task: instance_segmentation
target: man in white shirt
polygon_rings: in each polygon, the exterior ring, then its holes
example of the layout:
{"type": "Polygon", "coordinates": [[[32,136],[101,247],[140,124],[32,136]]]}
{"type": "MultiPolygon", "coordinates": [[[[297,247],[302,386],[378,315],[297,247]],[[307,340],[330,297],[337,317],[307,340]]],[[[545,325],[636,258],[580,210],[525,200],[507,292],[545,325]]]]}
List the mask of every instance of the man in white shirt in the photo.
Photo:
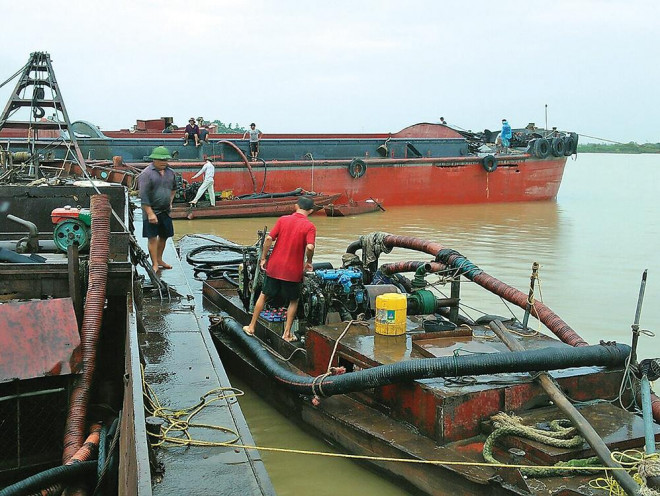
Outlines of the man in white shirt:
{"type": "Polygon", "coordinates": [[[214,179],[215,168],[211,160],[205,157],[206,161],[202,167],[191,179],[195,179],[203,174],[204,176],[203,182],[199,188],[195,197],[190,203],[191,206],[195,206],[204,193],[208,190],[210,202],[211,206],[215,206],[214,179]]]}

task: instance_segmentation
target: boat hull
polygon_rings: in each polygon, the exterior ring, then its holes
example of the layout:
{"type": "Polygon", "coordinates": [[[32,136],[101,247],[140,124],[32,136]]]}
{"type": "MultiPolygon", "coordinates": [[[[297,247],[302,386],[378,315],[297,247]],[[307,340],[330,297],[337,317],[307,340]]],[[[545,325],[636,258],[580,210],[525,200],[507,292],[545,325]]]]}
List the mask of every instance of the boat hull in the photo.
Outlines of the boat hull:
{"type": "MultiPolygon", "coordinates": [[[[272,217],[276,217],[293,213],[299,197],[286,197],[275,200],[271,199],[265,200],[261,199],[247,200],[234,200],[220,201],[214,206],[204,206],[192,207],[175,205],[170,214],[173,219],[218,218],[272,217]]],[[[315,206],[319,209],[336,200],[340,195],[336,194],[334,195],[318,195],[314,197],[315,206]]]]}
{"type": "MultiPolygon", "coordinates": [[[[340,193],[339,202],[360,201],[371,196],[377,197],[389,206],[461,204],[514,202],[550,200],[556,198],[561,182],[567,157],[555,157],[544,159],[511,156],[501,160],[494,172],[486,172],[478,158],[434,159],[366,160],[367,169],[362,177],[355,178],[350,175],[348,168],[350,161],[323,161],[313,165],[308,161],[271,162],[266,164],[254,163],[250,164],[251,173],[243,163],[216,163],[215,186],[216,190],[231,188],[236,195],[251,193],[256,189],[266,191],[288,191],[301,187],[307,190],[328,193],[340,193]]],[[[171,162],[172,169],[181,173],[184,179],[190,181],[201,165],[171,162]]]]}
{"type": "Polygon", "coordinates": [[[366,200],[366,201],[343,204],[330,204],[325,206],[324,209],[326,216],[331,217],[343,217],[375,212],[380,211],[384,211],[384,208],[377,202],[373,200],[366,200]]]}
{"type": "MultiPolygon", "coordinates": [[[[94,137],[77,139],[83,155],[89,161],[103,161],[142,168],[150,161],[148,156],[155,146],[166,146],[173,156],[170,166],[190,182],[207,156],[216,163],[215,190],[232,189],[236,196],[251,193],[289,191],[298,188],[316,192],[341,194],[339,203],[358,202],[375,196],[390,206],[460,204],[538,201],[555,199],[559,190],[567,157],[550,155],[545,158],[531,155],[522,148],[513,149],[511,154],[484,157],[470,154],[468,141],[449,127],[427,124],[417,124],[394,135],[274,135],[261,141],[258,161],[248,162],[247,142],[236,135],[213,135],[208,143],[184,146],[180,136],[152,133],[109,132],[105,135],[90,125],[81,130],[94,137]]],[[[42,140],[34,146],[43,146],[53,158],[64,159],[63,150],[56,149],[51,138],[42,140]]],[[[26,139],[10,139],[6,132],[0,135],[11,140],[11,150],[28,150],[26,139]]]]}

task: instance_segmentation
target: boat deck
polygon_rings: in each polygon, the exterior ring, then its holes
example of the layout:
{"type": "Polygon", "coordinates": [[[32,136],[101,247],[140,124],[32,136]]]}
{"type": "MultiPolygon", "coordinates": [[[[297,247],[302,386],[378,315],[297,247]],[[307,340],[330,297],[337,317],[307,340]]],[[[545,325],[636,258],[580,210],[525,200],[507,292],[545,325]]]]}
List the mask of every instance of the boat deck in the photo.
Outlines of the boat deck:
{"type": "MultiPolygon", "coordinates": [[[[281,406],[310,426],[323,437],[351,452],[370,457],[388,457],[441,462],[435,465],[381,461],[371,462],[387,473],[408,480],[428,494],[553,494],[557,493],[594,495],[600,492],[588,486],[595,475],[572,476],[569,491],[565,477],[536,478],[515,476],[518,471],[506,471],[483,465],[482,452],[486,435],[493,429],[487,418],[500,411],[515,411],[525,425],[546,424],[553,420],[565,418],[528,374],[487,375],[476,378],[464,377],[462,381],[441,378],[415,380],[411,382],[325,398],[316,406],[308,398],[296,400],[272,382],[230,336],[211,330],[226,367],[240,367],[242,376],[276,406],[281,406]]],[[[425,333],[416,317],[408,317],[406,335],[385,337],[374,333],[373,320],[367,326],[353,325],[339,342],[333,365],[342,365],[352,370],[419,358],[471,353],[507,353],[507,348],[485,325],[458,331],[425,333]]],[[[643,419],[606,401],[592,402],[593,398],[611,399],[611,391],[618,391],[622,371],[595,367],[581,367],[550,372],[566,394],[576,401],[580,411],[612,450],[637,449],[644,444],[643,419]]],[[[293,355],[290,367],[298,373],[305,371],[312,376],[324,373],[328,365],[328,357],[346,326],[346,322],[308,328],[305,343],[286,343],[280,337],[282,326],[259,319],[256,336],[282,356],[290,356],[295,347],[304,347],[308,353],[293,355]]],[[[510,437],[493,454],[503,463],[524,463],[512,448],[520,449],[541,466],[569,459],[594,456],[587,444],[577,449],[555,448],[522,438],[510,437]]],[[[241,323],[248,317],[233,289],[220,279],[204,284],[205,296],[241,323]]],[[[551,337],[527,331],[525,336],[516,336],[526,349],[568,346],[551,337]]],[[[660,439],[660,429],[655,428],[656,439],[660,439]]]]}
{"type": "MultiPolygon", "coordinates": [[[[482,427],[478,419],[495,414],[500,411],[518,411],[548,405],[549,399],[540,386],[526,373],[509,373],[452,379],[441,378],[416,380],[412,386],[403,390],[392,385],[361,394],[367,402],[384,405],[396,417],[414,425],[423,433],[440,443],[449,443],[481,434],[482,427]]],[[[407,320],[407,334],[399,336],[385,336],[374,333],[372,320],[369,326],[353,325],[339,343],[333,366],[344,366],[350,371],[413,359],[435,357],[458,357],[477,354],[508,353],[508,349],[486,326],[460,327],[455,331],[424,333],[420,319],[413,317],[407,320]]],[[[552,371],[552,375],[570,397],[578,401],[587,401],[597,397],[608,397],[608,392],[617,390],[621,380],[621,370],[603,370],[597,367],[581,367],[552,371]]],[[[315,327],[308,330],[306,347],[312,352],[308,359],[309,374],[323,374],[328,366],[328,356],[346,325],[340,323],[315,327]]],[[[563,348],[570,346],[548,336],[528,331],[524,334],[514,329],[516,338],[527,350],[551,347],[563,348]]]]}
{"type": "MultiPolygon", "coordinates": [[[[193,293],[172,241],[168,240],[164,257],[174,268],[161,271],[161,277],[174,291],[172,301],[161,301],[157,291],[144,297],[141,312],[142,331],[138,337],[143,358],[145,380],[156,394],[162,406],[176,410],[196,406],[203,395],[219,388],[230,388],[231,384],[211,340],[207,319],[202,317],[201,292],[193,293]]],[[[153,494],[249,494],[272,495],[274,490],[258,453],[253,450],[249,451],[225,447],[174,447],[170,446],[155,449],[157,461],[165,471],[153,486],[153,494]]],[[[233,398],[220,400],[203,409],[192,422],[216,425],[231,429],[240,435],[239,443],[254,445],[252,437],[237,401],[233,398]]],[[[190,428],[192,438],[213,441],[226,441],[232,437],[224,432],[190,428]]]]}

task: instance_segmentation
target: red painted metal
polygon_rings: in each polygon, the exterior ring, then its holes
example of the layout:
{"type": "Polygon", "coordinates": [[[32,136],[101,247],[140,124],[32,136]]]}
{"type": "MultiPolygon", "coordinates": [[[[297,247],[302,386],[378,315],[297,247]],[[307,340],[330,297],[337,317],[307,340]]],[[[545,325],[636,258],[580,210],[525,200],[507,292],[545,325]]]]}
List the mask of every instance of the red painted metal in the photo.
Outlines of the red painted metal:
{"type": "MultiPolygon", "coordinates": [[[[448,388],[442,378],[432,382],[414,381],[382,387],[360,393],[361,401],[384,406],[391,417],[412,424],[423,434],[442,444],[458,441],[479,435],[482,428],[481,422],[500,411],[516,411],[531,408],[535,402],[547,403],[547,399],[537,383],[513,380],[510,385],[488,386],[484,388],[467,386],[457,389],[448,388]]],[[[584,401],[594,397],[608,397],[611,391],[617,389],[621,379],[621,370],[601,371],[588,370],[577,375],[568,375],[556,378],[563,390],[574,399],[584,401]]],[[[307,358],[305,371],[313,377],[325,373],[334,347],[333,332],[326,333],[323,328],[309,328],[306,337],[307,358]]],[[[340,342],[332,366],[340,365],[338,357],[360,369],[381,365],[381,361],[375,360],[376,355],[369,352],[369,345],[364,350],[340,342]]],[[[408,359],[407,354],[400,359],[408,359]]]]}
{"type": "Polygon", "coordinates": [[[45,376],[74,374],[80,372],[82,365],[78,326],[71,298],[20,302],[11,302],[0,305],[0,383],[18,379],[28,379],[45,376]]]}
{"type": "MultiPolygon", "coordinates": [[[[497,170],[490,173],[485,171],[479,159],[474,157],[398,159],[366,159],[367,171],[361,178],[353,178],[348,171],[349,160],[316,160],[313,168],[311,161],[270,161],[266,169],[258,163],[252,165],[252,175],[241,162],[216,162],[215,185],[220,190],[230,184],[236,196],[253,193],[253,179],[259,185],[264,185],[264,191],[289,191],[300,187],[310,191],[341,193],[340,202],[360,201],[371,196],[377,197],[389,206],[408,205],[417,205],[489,203],[548,200],[555,198],[560,186],[567,157],[532,158],[528,155],[499,158],[497,170]]],[[[188,181],[192,181],[192,177],[199,169],[200,163],[185,163],[170,162],[170,166],[188,181]]]]}
{"type": "MultiPolygon", "coordinates": [[[[301,187],[311,191],[341,193],[340,203],[363,200],[371,196],[377,197],[390,206],[489,203],[549,200],[555,198],[560,187],[567,156],[540,159],[524,154],[496,156],[497,170],[490,172],[485,171],[480,157],[472,156],[409,158],[405,156],[384,158],[361,157],[367,165],[366,173],[362,177],[354,178],[347,172],[351,159],[270,161],[265,168],[260,162],[249,163],[245,157],[239,162],[224,162],[224,155],[210,157],[216,161],[215,187],[220,190],[230,184],[236,195],[253,193],[258,186],[269,192],[289,191],[301,187]]],[[[462,139],[461,135],[449,127],[421,122],[395,133],[352,134],[264,134],[264,144],[270,139],[317,140],[411,138],[444,139],[462,139]]],[[[135,132],[123,131],[103,131],[108,138],[157,139],[164,144],[180,145],[183,137],[183,128],[172,134],[151,131],[144,125],[135,132]]],[[[169,164],[176,171],[181,172],[184,179],[190,181],[201,165],[200,161],[182,162],[173,161],[169,164]]],[[[240,140],[243,134],[212,134],[209,140],[238,148],[230,140],[240,140]]],[[[144,163],[135,163],[140,168],[144,163]]]]}
{"type": "Polygon", "coordinates": [[[51,213],[51,219],[54,225],[63,220],[72,218],[79,219],[81,209],[68,206],[66,207],[61,207],[53,209],[51,213]]]}

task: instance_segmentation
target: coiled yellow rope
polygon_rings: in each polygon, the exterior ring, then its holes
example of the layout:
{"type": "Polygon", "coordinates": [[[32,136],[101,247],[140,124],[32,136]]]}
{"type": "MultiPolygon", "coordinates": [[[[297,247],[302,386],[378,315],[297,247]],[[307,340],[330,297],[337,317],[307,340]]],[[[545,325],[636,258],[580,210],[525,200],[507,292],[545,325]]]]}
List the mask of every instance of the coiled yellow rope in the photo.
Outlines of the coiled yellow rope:
{"type": "Polygon", "coordinates": [[[167,443],[182,446],[231,446],[241,438],[234,429],[210,424],[192,423],[192,419],[208,405],[221,400],[227,401],[232,398],[236,398],[245,394],[241,390],[231,387],[224,387],[213,389],[202,396],[199,403],[191,407],[175,410],[163,407],[154,391],[146,382],[144,378],[144,370],[142,366],[142,379],[145,408],[151,416],[160,418],[165,421],[165,425],[158,434],[151,434],[151,436],[159,440],[151,445],[155,447],[163,445],[167,443]],[[193,439],[189,432],[189,428],[197,428],[218,431],[226,433],[230,436],[229,440],[224,442],[193,439]]]}
{"type": "MultiPolygon", "coordinates": [[[[633,478],[640,486],[639,494],[642,496],[655,496],[660,495],[658,491],[648,487],[646,483],[648,477],[660,475],[660,455],[656,454],[648,455],[639,450],[627,450],[622,452],[616,451],[612,453],[612,459],[618,462],[622,467],[630,472],[633,478]]],[[[610,496],[626,496],[625,492],[614,478],[610,476],[606,472],[605,476],[594,479],[589,482],[590,487],[607,491],[610,496]]]]}

